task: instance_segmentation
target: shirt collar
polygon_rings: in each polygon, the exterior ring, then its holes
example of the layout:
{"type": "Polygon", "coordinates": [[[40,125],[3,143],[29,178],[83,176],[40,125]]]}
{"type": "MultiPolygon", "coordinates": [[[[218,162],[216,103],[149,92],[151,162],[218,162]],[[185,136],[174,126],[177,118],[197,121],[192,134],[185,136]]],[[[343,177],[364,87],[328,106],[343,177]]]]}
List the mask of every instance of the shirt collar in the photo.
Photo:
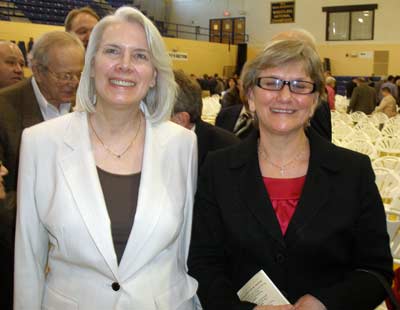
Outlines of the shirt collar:
{"type": "Polygon", "coordinates": [[[34,77],[34,75],[31,80],[32,85],[33,89],[35,95],[44,119],[45,120],[47,120],[60,115],[68,113],[70,111],[71,103],[61,103],[59,108],[58,110],[55,106],[48,102],[41,92],[37,83],[34,77]]]}

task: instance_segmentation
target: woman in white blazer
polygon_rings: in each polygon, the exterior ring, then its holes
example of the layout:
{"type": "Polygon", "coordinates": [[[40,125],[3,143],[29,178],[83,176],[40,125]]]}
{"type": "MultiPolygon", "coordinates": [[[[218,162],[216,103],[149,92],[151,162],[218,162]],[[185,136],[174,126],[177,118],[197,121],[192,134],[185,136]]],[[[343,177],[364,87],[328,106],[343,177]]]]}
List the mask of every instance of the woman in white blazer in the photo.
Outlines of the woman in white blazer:
{"type": "Polygon", "coordinates": [[[162,38],[149,19],[137,10],[125,7],[117,10],[114,15],[103,18],[93,29],[86,54],[85,64],[77,94],[77,111],[63,117],[29,128],[23,133],[19,174],[15,266],[15,286],[14,309],[141,309],[168,309],[191,310],[199,307],[195,297],[197,282],[187,274],[186,264],[191,228],[193,195],[196,187],[197,155],[195,134],[168,121],[176,90],[170,62],[162,38]]]}

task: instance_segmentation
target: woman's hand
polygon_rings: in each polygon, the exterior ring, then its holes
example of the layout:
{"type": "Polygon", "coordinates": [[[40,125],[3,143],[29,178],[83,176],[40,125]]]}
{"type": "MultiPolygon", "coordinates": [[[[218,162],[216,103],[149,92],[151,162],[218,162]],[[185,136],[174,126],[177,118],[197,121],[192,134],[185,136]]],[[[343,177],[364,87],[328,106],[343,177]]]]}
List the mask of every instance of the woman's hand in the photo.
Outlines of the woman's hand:
{"type": "Polygon", "coordinates": [[[257,306],[252,310],[293,310],[295,309],[293,305],[281,305],[277,306],[257,306]]]}
{"type": "Polygon", "coordinates": [[[311,295],[307,294],[298,299],[294,306],[294,309],[297,310],[327,310],[325,306],[316,298],[311,295]]]}

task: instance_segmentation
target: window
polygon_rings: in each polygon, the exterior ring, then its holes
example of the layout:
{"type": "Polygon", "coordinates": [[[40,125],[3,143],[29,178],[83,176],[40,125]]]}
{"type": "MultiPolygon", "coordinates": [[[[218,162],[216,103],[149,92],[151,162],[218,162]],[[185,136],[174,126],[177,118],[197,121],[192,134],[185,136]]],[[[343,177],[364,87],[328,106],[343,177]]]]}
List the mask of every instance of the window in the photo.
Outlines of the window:
{"type": "Polygon", "coordinates": [[[326,40],[329,41],[363,40],[373,40],[374,36],[374,14],[377,7],[376,3],[371,5],[359,5],[347,6],[323,7],[323,11],[327,13],[326,34],[326,40]]]}

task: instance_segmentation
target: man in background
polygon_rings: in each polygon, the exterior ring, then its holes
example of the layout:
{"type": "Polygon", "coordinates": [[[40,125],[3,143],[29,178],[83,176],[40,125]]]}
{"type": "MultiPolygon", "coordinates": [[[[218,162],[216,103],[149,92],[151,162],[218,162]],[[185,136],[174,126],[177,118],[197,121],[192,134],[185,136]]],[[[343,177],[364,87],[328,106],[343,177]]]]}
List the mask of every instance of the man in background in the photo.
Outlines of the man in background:
{"type": "Polygon", "coordinates": [[[69,12],[65,20],[65,30],[68,32],[73,33],[78,36],[78,37],[82,42],[86,50],[88,44],[90,35],[94,27],[100,19],[100,18],[94,10],[89,7],[82,7],[84,8],[74,9],[69,12]]]}
{"type": "Polygon", "coordinates": [[[347,109],[347,113],[350,113],[358,111],[364,112],[366,114],[371,114],[374,110],[376,106],[376,92],[374,88],[368,85],[366,79],[362,77],[358,77],[355,82],[358,85],[354,88],[349,105],[347,109]]]}
{"type": "Polygon", "coordinates": [[[201,119],[202,109],[202,104],[201,89],[199,85],[193,81],[181,71],[174,71],[175,79],[179,87],[178,94],[173,110],[171,120],[176,123],[186,128],[195,132],[197,136],[198,148],[198,167],[200,169],[208,152],[216,150],[239,142],[240,141],[236,136],[229,132],[205,122],[201,119]]]}
{"type": "Polygon", "coordinates": [[[10,86],[20,81],[24,78],[24,73],[23,69],[25,65],[25,61],[22,53],[18,46],[15,43],[7,41],[0,41],[0,89],[10,86]]]}
{"type": "MultiPolygon", "coordinates": [[[[74,99],[84,61],[84,48],[80,40],[75,36],[63,31],[54,31],[43,34],[35,43],[31,52],[31,68],[33,73],[32,77],[4,89],[0,90],[0,160],[8,169],[8,175],[4,174],[5,187],[8,198],[12,198],[17,186],[19,151],[20,142],[23,129],[67,113],[71,110],[71,103],[74,99]]],[[[13,253],[14,241],[13,234],[15,227],[15,217],[16,203],[7,199],[7,206],[0,213],[0,226],[0,241],[2,245],[1,257],[4,257],[6,269],[2,270],[0,278],[0,291],[1,309],[12,309],[13,267],[13,253]]]]}
{"type": "Polygon", "coordinates": [[[80,40],[71,34],[61,31],[54,31],[43,34],[36,42],[31,52],[31,68],[33,73],[32,77],[21,82],[0,90],[0,159],[10,172],[5,179],[6,191],[16,190],[20,139],[23,129],[44,121],[70,112],[75,96],[84,61],[84,49],[80,40]]]}

